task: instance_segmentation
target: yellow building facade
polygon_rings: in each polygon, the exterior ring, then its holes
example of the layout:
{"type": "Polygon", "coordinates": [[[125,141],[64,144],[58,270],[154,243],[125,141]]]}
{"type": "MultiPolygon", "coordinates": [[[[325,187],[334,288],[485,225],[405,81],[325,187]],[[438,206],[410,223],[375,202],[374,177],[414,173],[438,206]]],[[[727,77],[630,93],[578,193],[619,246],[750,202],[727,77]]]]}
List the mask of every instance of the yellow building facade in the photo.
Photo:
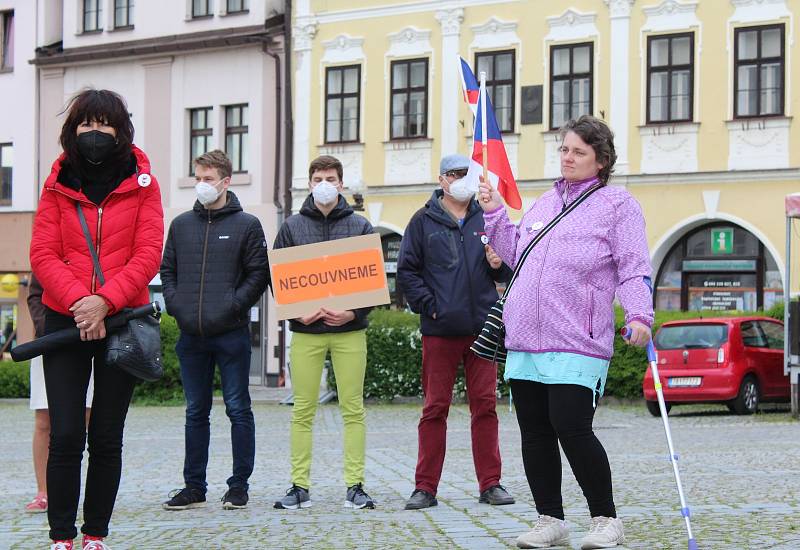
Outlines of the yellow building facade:
{"type": "MultiPolygon", "coordinates": [[[[346,194],[363,196],[364,214],[381,231],[390,272],[406,222],[427,201],[437,184],[439,158],[445,154],[471,152],[473,118],[462,98],[457,56],[465,57],[477,74],[484,70],[511,164],[526,208],[559,177],[558,126],[569,117],[589,113],[605,119],[614,131],[618,160],[611,184],[625,186],[641,203],[647,223],[658,309],[723,310],[768,308],[783,297],[786,232],[783,196],[800,190],[800,123],[793,118],[800,105],[800,52],[794,29],[800,0],[464,0],[391,2],[387,0],[300,0],[293,13],[294,113],[293,201],[296,210],[308,192],[307,164],[317,155],[330,154],[343,160],[346,194]]],[[[797,261],[791,281],[792,295],[798,292],[797,261]]]]}

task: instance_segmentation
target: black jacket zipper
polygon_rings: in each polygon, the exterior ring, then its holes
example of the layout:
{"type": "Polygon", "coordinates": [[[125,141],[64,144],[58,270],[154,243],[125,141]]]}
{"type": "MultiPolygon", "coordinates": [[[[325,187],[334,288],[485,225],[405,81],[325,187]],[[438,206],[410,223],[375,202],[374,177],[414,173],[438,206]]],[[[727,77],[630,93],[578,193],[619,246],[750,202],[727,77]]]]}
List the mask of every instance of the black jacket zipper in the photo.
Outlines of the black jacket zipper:
{"type": "Polygon", "coordinates": [[[467,278],[469,290],[470,318],[474,321],[476,319],[474,305],[474,296],[472,284],[472,275],[470,271],[470,263],[466,253],[466,250],[464,242],[463,226],[459,228],[461,247],[461,253],[464,260],[463,264],[467,272],[467,278]]]}
{"type": "Polygon", "coordinates": [[[210,227],[212,221],[210,209],[208,212],[208,223],[206,226],[203,251],[203,255],[201,271],[201,277],[199,295],[198,322],[199,335],[203,338],[202,315],[203,296],[204,290],[205,272],[207,257],[207,250],[210,227]]]}

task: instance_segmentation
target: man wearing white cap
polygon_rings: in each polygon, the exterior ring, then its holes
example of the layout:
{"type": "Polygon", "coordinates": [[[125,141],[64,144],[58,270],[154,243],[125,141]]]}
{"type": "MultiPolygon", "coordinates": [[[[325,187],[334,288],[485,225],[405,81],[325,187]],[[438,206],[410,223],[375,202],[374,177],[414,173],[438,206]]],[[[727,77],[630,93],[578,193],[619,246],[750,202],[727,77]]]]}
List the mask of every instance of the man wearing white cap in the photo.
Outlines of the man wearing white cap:
{"type": "Polygon", "coordinates": [[[479,486],[479,502],[496,505],[511,504],[515,501],[500,483],[501,472],[496,409],[497,365],[475,355],[469,348],[480,331],[488,311],[498,298],[495,281],[508,281],[511,271],[487,244],[481,208],[474,199],[478,183],[467,178],[470,160],[462,155],[448,155],[441,159],[439,180],[440,188],[434,191],[429,201],[410,220],[402,241],[398,264],[398,283],[413,311],[420,313],[423,347],[422,382],[424,405],[418,429],[419,439],[416,487],[406,505],[405,509],[421,509],[437,505],[436,495],[444,460],[446,445],[446,422],[458,365],[464,363],[471,417],[472,452],[479,486]]]}

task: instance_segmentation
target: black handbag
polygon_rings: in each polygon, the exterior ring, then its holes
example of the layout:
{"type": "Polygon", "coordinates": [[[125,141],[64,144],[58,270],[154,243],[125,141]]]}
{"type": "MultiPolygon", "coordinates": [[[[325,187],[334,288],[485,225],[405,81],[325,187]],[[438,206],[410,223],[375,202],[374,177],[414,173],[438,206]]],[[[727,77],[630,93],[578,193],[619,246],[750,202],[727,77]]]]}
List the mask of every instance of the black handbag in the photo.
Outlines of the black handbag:
{"type": "MultiPolygon", "coordinates": [[[[106,364],[120,369],[144,381],[155,381],[163,377],[163,368],[161,356],[160,312],[156,311],[151,315],[131,319],[121,328],[107,335],[105,360],[106,364]]],[[[93,262],[96,273],[101,285],[105,284],[104,278],[96,251],[80,204],[76,203],[77,210],[81,225],[93,262]]]]}
{"type": "Polygon", "coordinates": [[[517,278],[525,261],[535,245],[562,219],[573,210],[590,195],[605,184],[598,184],[587,190],[574,201],[563,209],[557,216],[541,229],[526,247],[520,256],[512,275],[501,298],[491,307],[483,327],[480,333],[470,348],[475,354],[494,363],[506,363],[507,351],[505,344],[505,326],[502,318],[504,305],[512,285],[517,278]]]}

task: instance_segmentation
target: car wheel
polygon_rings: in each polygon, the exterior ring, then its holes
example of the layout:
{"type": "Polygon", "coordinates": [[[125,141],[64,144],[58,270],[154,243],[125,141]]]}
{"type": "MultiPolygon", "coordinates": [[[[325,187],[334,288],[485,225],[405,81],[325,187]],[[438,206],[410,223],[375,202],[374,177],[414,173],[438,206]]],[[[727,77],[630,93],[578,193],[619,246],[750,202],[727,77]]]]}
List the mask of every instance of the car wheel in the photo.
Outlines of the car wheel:
{"type": "Polygon", "coordinates": [[[756,379],[752,376],[748,375],[743,380],[740,387],[739,392],[736,398],[732,400],[729,407],[737,414],[742,415],[748,415],[757,412],[759,401],[759,391],[756,379]]]}
{"type": "MultiPolygon", "coordinates": [[[[647,409],[650,413],[652,415],[656,417],[660,417],[660,410],[658,401],[646,401],[646,405],[647,409]]],[[[665,407],[668,414],[671,408],[671,404],[665,401],[665,407]]]]}

